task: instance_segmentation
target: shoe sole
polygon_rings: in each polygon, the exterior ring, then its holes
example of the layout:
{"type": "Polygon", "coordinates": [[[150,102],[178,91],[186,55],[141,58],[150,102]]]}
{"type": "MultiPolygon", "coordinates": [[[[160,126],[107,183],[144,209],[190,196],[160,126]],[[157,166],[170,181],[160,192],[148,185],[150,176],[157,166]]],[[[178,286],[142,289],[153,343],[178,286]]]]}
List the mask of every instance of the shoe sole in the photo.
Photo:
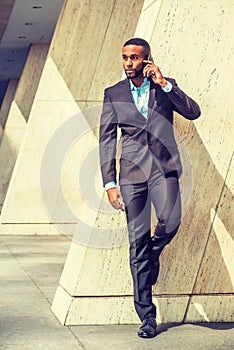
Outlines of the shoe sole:
{"type": "Polygon", "coordinates": [[[154,338],[157,334],[156,331],[154,335],[150,335],[144,334],[140,335],[138,334],[139,337],[146,339],[154,338]]]}

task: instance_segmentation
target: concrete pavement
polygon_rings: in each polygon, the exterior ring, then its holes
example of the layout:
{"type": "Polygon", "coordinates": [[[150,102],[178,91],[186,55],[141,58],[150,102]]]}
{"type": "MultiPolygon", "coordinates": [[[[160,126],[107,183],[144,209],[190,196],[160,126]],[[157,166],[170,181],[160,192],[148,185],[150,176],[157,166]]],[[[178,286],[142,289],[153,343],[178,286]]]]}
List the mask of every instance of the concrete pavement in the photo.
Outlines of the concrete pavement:
{"type": "Polygon", "coordinates": [[[51,311],[51,305],[69,247],[70,242],[66,237],[60,236],[0,236],[0,286],[1,290],[0,297],[0,349],[9,350],[36,350],[40,349],[47,350],[81,350],[149,350],[154,349],[167,350],[227,350],[234,349],[234,323],[207,323],[201,324],[159,325],[157,338],[144,340],[136,336],[138,325],[78,326],[65,327],[60,324],[51,311]]]}

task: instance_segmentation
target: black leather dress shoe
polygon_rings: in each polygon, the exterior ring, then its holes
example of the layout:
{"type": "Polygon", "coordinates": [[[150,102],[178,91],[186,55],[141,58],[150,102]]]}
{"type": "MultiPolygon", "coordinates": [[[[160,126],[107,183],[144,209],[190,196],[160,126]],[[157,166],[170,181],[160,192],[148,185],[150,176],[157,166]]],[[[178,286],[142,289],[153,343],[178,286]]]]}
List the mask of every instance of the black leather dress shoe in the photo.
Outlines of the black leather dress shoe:
{"type": "Polygon", "coordinates": [[[142,324],[138,331],[138,336],[144,338],[152,338],[156,336],[156,321],[154,317],[150,316],[146,316],[146,318],[144,319],[142,324]]]}

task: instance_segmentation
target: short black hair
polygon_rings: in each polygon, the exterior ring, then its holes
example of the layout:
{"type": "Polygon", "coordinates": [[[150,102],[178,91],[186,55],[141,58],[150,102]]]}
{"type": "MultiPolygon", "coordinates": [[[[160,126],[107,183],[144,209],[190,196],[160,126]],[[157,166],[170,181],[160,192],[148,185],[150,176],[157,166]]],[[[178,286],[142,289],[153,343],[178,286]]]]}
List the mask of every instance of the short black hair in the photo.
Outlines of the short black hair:
{"type": "Polygon", "coordinates": [[[151,50],[149,43],[145,40],[141,38],[132,38],[130,39],[124,43],[123,47],[130,45],[132,45],[143,46],[145,49],[147,55],[150,54],[151,50]]]}

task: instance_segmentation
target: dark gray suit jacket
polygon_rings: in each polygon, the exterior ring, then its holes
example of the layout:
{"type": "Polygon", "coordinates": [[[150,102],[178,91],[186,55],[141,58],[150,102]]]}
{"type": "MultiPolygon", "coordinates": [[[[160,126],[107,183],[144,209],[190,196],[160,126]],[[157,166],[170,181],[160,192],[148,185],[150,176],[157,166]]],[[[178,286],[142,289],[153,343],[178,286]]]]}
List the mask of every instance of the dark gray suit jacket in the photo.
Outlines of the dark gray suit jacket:
{"type": "Polygon", "coordinates": [[[192,120],[200,117],[200,109],[197,103],[185,94],[177,85],[174,79],[165,78],[173,84],[171,92],[165,93],[157,83],[150,82],[149,110],[148,111],[147,119],[138,111],[132,100],[129,81],[126,79],[105,90],[103,106],[100,125],[100,158],[103,181],[104,185],[111,181],[116,181],[116,152],[117,128],[121,128],[122,138],[122,148],[120,160],[120,184],[135,183],[146,182],[151,172],[152,162],[155,162],[162,173],[165,177],[172,176],[180,177],[182,170],[180,157],[173,130],[173,111],[176,111],[187,119],[192,120]]]}

